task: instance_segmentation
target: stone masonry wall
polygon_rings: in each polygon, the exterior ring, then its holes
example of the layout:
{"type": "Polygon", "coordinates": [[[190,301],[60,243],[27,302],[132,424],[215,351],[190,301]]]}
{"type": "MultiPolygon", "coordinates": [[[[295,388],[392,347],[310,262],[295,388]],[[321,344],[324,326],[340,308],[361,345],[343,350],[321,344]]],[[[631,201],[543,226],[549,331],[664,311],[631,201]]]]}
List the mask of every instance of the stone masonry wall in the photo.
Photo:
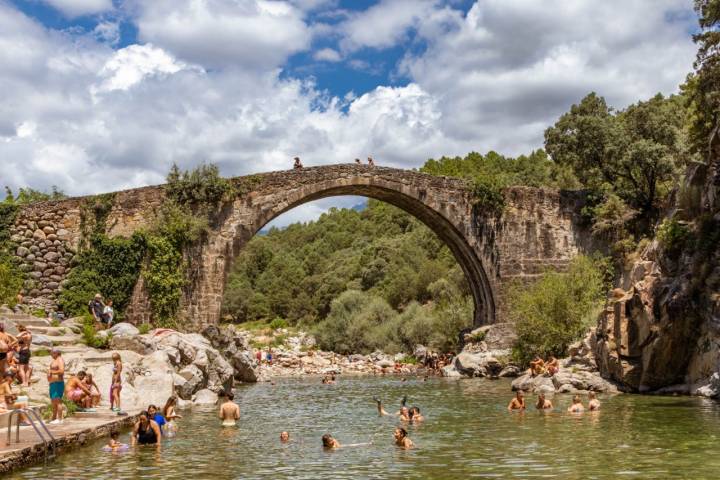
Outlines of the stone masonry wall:
{"type": "MultiPolygon", "coordinates": [[[[240,193],[235,201],[224,206],[211,221],[211,229],[206,242],[190,251],[190,270],[181,308],[188,320],[196,326],[217,322],[228,272],[236,255],[260,228],[278,215],[305,202],[335,195],[362,195],[382,200],[402,208],[428,225],[451,248],[466,274],[476,303],[476,324],[504,318],[504,292],[511,279],[532,279],[547,268],[564,268],[574,255],[587,248],[578,215],[583,200],[580,194],[514,186],[506,191],[506,207],[501,217],[485,214],[474,205],[470,188],[463,180],[431,176],[412,171],[352,165],[336,165],[254,175],[232,179],[240,193]]],[[[87,213],[97,198],[85,197],[36,204],[22,208],[18,213],[12,233],[23,268],[30,275],[25,287],[26,298],[31,305],[52,308],[87,228],[87,213]]],[[[105,232],[110,236],[129,236],[134,232],[151,224],[164,197],[162,187],[145,187],[115,193],[110,197],[111,205],[105,224],[105,232]]],[[[149,319],[149,302],[143,286],[139,281],[126,316],[138,322],[149,319]]]]}

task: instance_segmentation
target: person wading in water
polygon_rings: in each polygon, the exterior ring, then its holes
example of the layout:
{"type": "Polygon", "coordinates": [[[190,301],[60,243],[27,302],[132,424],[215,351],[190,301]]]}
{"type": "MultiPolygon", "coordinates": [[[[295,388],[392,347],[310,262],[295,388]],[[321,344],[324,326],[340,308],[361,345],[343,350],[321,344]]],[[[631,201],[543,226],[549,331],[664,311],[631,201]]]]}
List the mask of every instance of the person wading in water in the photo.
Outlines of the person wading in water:
{"type": "Polygon", "coordinates": [[[226,396],[226,400],[220,407],[218,415],[222,422],[222,426],[236,426],[236,422],[240,417],[240,410],[238,405],[234,401],[234,395],[232,392],[228,392],[224,395],[226,396]]]}

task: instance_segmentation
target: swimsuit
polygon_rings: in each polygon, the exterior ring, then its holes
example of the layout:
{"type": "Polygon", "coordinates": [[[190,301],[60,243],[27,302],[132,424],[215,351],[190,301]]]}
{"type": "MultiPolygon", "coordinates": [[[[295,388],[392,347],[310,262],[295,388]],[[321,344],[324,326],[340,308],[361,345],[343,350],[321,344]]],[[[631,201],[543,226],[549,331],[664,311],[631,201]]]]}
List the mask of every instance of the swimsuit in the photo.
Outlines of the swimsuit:
{"type": "Polygon", "coordinates": [[[18,354],[18,360],[19,364],[24,365],[28,365],[30,360],[31,354],[30,350],[28,349],[26,350],[20,350],[18,354]]]}
{"type": "Polygon", "coordinates": [[[236,426],[236,420],[232,419],[224,419],[222,423],[222,426],[236,426]]]}
{"type": "Polygon", "coordinates": [[[137,435],[139,444],[153,444],[157,443],[157,437],[155,431],[151,427],[149,423],[145,429],[146,430],[141,430],[139,426],[137,435]]]}
{"type": "Polygon", "coordinates": [[[63,397],[65,386],[64,381],[57,381],[49,383],[49,391],[50,399],[60,399],[63,397]]]}
{"type": "Polygon", "coordinates": [[[77,401],[81,399],[84,393],[82,389],[78,387],[70,391],[68,396],[70,400],[75,401],[77,401]]]}

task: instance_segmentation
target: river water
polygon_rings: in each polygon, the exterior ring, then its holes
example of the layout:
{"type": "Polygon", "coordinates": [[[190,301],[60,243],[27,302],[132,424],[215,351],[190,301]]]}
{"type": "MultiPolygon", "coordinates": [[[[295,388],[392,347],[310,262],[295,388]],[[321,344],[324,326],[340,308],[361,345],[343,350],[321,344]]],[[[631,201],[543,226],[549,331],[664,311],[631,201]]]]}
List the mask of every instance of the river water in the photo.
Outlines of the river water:
{"type": "MultiPolygon", "coordinates": [[[[196,410],[179,421],[180,430],[176,438],[165,440],[160,453],[151,446],[116,454],[101,452],[105,439],[67,453],[45,466],[39,465],[10,474],[11,479],[257,479],[460,478],[568,478],[572,479],[637,478],[720,478],[720,408],[716,402],[698,398],[621,395],[600,397],[603,404],[600,412],[575,415],[564,413],[570,402],[570,395],[555,395],[556,411],[544,415],[530,408],[525,414],[509,414],[505,409],[511,396],[509,382],[484,380],[409,379],[369,377],[341,378],[337,385],[321,385],[319,379],[287,380],[239,387],[236,396],[242,412],[240,428],[221,428],[214,409],[196,410]],[[408,395],[408,404],[420,406],[427,419],[424,423],[406,427],[417,448],[405,452],[392,444],[392,431],[398,420],[377,415],[372,397],[376,395],[388,403],[386,409],[396,411],[402,396],[408,395]],[[344,445],[372,441],[372,445],[325,451],[321,448],[321,435],[330,432],[344,445]],[[282,429],[291,432],[291,443],[281,444],[278,438],[282,429]]],[[[120,441],[129,442],[129,433],[123,432],[120,441]]]]}

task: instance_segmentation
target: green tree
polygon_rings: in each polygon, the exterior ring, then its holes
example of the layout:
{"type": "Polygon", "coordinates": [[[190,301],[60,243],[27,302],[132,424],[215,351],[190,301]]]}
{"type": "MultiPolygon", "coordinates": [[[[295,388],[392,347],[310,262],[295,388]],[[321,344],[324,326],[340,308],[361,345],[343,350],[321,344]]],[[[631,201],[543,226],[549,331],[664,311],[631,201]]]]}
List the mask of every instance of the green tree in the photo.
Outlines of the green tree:
{"type": "Polygon", "coordinates": [[[586,256],[577,256],[571,263],[566,273],[552,271],[544,273],[541,278],[530,285],[519,284],[512,288],[510,294],[510,313],[516,327],[518,338],[514,352],[517,360],[526,365],[536,354],[545,357],[552,354],[559,357],[565,355],[570,344],[582,337],[594,320],[593,316],[601,306],[605,287],[603,271],[596,262],[586,256]]]}

